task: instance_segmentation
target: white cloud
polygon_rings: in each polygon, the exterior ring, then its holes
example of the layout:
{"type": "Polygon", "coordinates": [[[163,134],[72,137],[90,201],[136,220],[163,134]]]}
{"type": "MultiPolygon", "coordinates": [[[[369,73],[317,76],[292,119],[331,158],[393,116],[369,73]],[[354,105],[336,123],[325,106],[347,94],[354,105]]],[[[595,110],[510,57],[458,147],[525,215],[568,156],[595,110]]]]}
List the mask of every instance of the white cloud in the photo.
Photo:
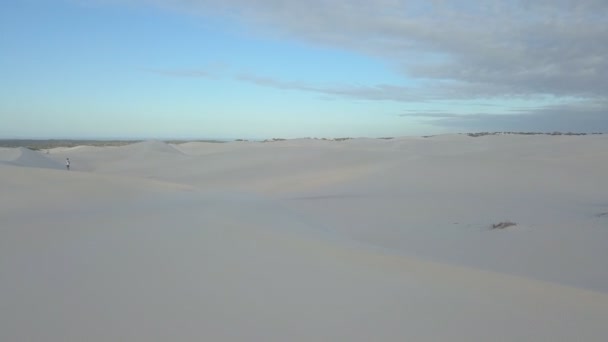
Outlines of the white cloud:
{"type": "Polygon", "coordinates": [[[423,96],[419,94],[413,89],[407,87],[384,84],[380,84],[372,86],[329,85],[315,85],[294,81],[285,81],[263,76],[248,74],[242,74],[236,77],[241,81],[253,83],[258,85],[280,89],[291,90],[298,90],[319,93],[323,95],[345,97],[367,100],[386,100],[407,102],[424,100],[423,96]]]}
{"type": "Polygon", "coordinates": [[[198,14],[222,14],[250,25],[262,34],[271,34],[378,56],[393,64],[400,65],[406,74],[420,78],[453,81],[442,96],[495,96],[519,94],[545,94],[594,98],[608,96],[608,20],[608,2],[602,0],[486,1],[409,1],[389,0],[365,1],[343,0],[221,0],[137,0],[139,1],[198,14]],[[483,93],[480,89],[493,89],[483,93]]]}
{"type": "Polygon", "coordinates": [[[420,113],[417,115],[431,119],[430,124],[437,126],[465,132],[492,131],[526,131],[549,132],[557,131],[564,132],[603,132],[608,133],[608,103],[604,101],[586,101],[578,103],[548,106],[532,109],[519,110],[515,113],[502,115],[479,113],[468,115],[455,115],[448,113],[420,113]]]}
{"type": "MultiPolygon", "coordinates": [[[[502,122],[508,125],[524,117],[545,118],[585,118],[595,123],[606,116],[608,94],[608,0],[497,0],[475,1],[419,0],[408,1],[394,0],[361,1],[354,0],[130,0],[136,3],[143,3],[199,15],[222,15],[248,26],[253,32],[366,54],[381,58],[403,72],[403,76],[424,80],[424,87],[413,89],[394,85],[350,86],[330,86],[306,84],[253,75],[239,75],[240,80],[282,89],[295,89],[370,100],[419,101],[456,99],[505,98],[518,97],[528,98],[552,96],[558,99],[573,98],[581,99],[565,108],[522,113],[502,122]]],[[[459,118],[445,118],[442,125],[455,125],[459,118]]]]}

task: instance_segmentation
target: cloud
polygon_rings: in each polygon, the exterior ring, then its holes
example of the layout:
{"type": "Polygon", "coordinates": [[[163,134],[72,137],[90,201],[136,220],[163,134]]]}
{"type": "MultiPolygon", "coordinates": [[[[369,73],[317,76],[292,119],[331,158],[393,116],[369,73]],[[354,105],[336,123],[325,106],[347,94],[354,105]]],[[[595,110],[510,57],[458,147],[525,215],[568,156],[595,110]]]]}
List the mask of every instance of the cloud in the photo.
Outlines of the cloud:
{"type": "Polygon", "coordinates": [[[337,0],[136,0],[198,14],[222,14],[244,23],[260,33],[295,39],[321,45],[357,51],[383,58],[389,63],[398,65],[406,75],[429,80],[450,81],[432,86],[445,98],[485,97],[546,95],[595,98],[608,96],[608,12],[608,3],[604,0],[551,0],[523,1],[502,0],[470,1],[417,0],[411,1],[387,0],[365,1],[337,0]]]}
{"type": "Polygon", "coordinates": [[[534,109],[517,110],[512,114],[489,114],[481,113],[466,115],[458,115],[447,113],[420,113],[420,116],[430,118],[429,123],[436,126],[466,132],[493,131],[526,131],[549,132],[557,131],[564,132],[608,132],[608,108],[606,101],[590,102],[586,101],[581,103],[547,106],[534,109]]]}
{"type": "Polygon", "coordinates": [[[365,100],[382,100],[403,101],[407,102],[412,101],[420,101],[424,99],[421,95],[417,95],[415,90],[407,87],[384,84],[380,84],[372,86],[327,85],[313,85],[296,81],[285,81],[263,76],[248,74],[239,74],[236,78],[241,81],[252,83],[263,86],[287,90],[296,90],[320,93],[324,95],[333,96],[346,97],[365,100]]]}
{"type": "Polygon", "coordinates": [[[542,130],[607,130],[608,84],[608,0],[490,0],[484,1],[410,0],[378,0],[374,1],[336,0],[125,0],[131,3],[142,3],[203,16],[219,15],[246,26],[248,32],[370,55],[383,60],[406,78],[415,78],[420,86],[412,88],[388,84],[366,85],[319,85],[255,75],[237,75],[238,80],[278,89],[299,90],[366,100],[386,100],[406,102],[495,99],[501,100],[554,98],[560,103],[576,99],[568,104],[545,107],[502,115],[480,113],[464,116],[447,113],[426,113],[426,117],[433,120],[433,125],[470,130],[524,130],[528,128],[542,130]]]}

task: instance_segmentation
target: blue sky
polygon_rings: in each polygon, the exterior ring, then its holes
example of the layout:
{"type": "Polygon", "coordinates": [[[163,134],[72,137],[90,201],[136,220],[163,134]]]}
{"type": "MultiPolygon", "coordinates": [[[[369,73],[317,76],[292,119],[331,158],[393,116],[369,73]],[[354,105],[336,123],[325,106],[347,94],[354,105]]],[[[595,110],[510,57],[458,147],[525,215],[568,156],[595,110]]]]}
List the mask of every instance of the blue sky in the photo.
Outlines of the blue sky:
{"type": "Polygon", "coordinates": [[[417,1],[379,0],[374,2],[313,0],[306,2],[291,0],[191,0],[96,0],[10,0],[0,3],[0,138],[271,138],[367,136],[371,137],[433,134],[478,131],[608,131],[608,23],[608,3],[596,0],[519,2],[515,1],[417,1]]]}

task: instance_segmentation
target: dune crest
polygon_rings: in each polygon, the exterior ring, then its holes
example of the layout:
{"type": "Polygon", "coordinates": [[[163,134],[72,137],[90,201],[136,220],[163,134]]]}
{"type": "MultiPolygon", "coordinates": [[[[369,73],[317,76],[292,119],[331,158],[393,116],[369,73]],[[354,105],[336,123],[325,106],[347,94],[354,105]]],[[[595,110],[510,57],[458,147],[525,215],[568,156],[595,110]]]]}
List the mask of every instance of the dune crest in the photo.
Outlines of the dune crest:
{"type": "Polygon", "coordinates": [[[150,154],[163,153],[181,155],[183,153],[174,147],[169,144],[162,141],[154,140],[148,140],[124,146],[119,148],[135,153],[150,154]]]}
{"type": "Polygon", "coordinates": [[[34,151],[24,147],[19,147],[17,148],[11,150],[13,151],[4,152],[0,163],[17,166],[37,168],[54,169],[65,169],[64,165],[57,161],[50,159],[40,152],[34,151]]]}

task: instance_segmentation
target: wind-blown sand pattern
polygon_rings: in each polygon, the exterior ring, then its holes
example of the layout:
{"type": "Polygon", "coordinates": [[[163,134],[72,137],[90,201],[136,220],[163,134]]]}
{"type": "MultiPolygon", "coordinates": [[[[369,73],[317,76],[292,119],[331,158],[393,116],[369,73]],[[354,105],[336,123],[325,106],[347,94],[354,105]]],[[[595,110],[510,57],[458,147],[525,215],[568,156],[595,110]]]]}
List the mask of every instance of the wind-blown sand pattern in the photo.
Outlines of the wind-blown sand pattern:
{"type": "Polygon", "coordinates": [[[292,140],[274,142],[192,143],[173,145],[152,141],[119,147],[94,147],[56,148],[45,154],[24,149],[0,149],[0,341],[605,341],[608,334],[608,186],[608,136],[487,136],[478,138],[450,135],[430,138],[358,139],[344,141],[292,140]],[[509,221],[517,224],[497,230],[491,226],[509,221]],[[66,172],[63,162],[69,156],[72,170],[66,172]]]}

